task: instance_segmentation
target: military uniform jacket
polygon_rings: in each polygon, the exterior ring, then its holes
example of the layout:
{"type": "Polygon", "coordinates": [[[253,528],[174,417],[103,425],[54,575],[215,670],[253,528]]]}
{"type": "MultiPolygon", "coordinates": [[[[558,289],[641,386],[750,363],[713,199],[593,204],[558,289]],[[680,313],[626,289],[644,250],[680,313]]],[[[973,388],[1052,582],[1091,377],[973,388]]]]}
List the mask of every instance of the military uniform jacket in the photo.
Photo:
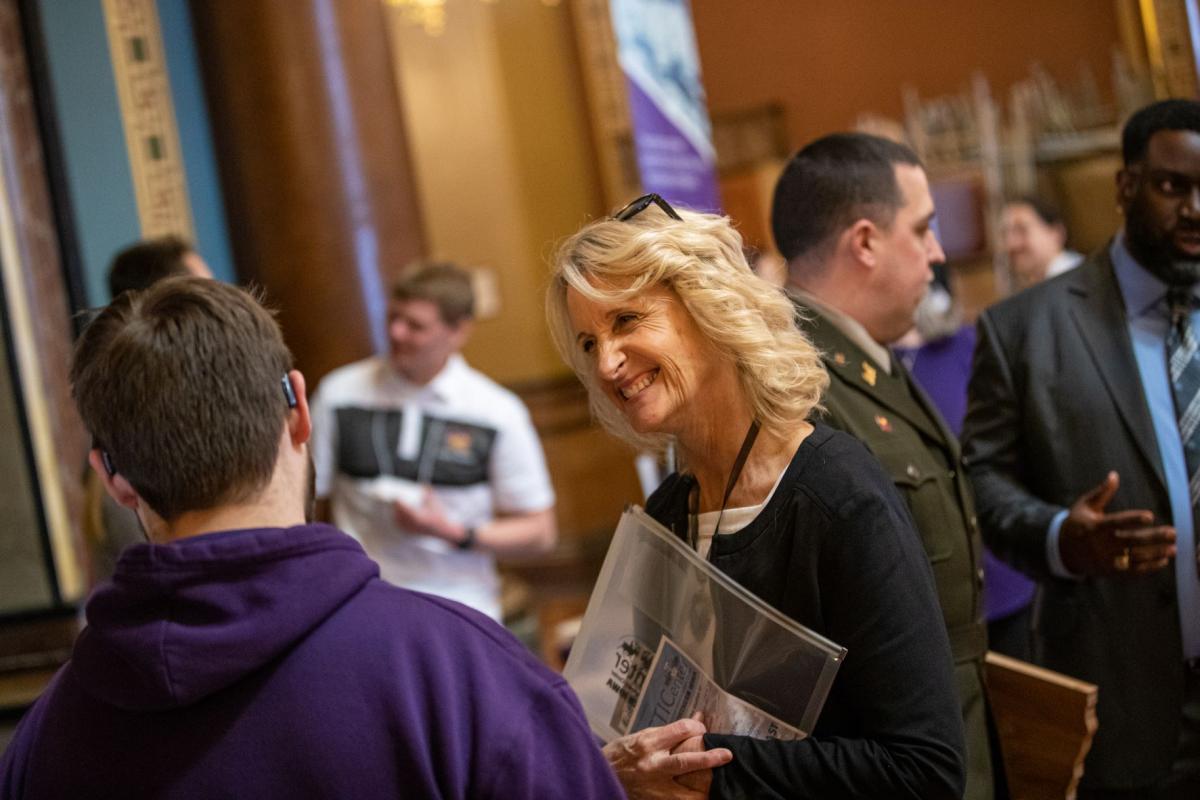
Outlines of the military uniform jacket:
{"type": "Polygon", "coordinates": [[[990,796],[991,786],[982,666],[987,647],[982,598],[982,544],[971,493],[958,442],[924,392],[918,387],[898,359],[893,361],[891,375],[816,310],[798,303],[801,327],[819,349],[830,376],[823,421],[861,440],[881,463],[908,505],[934,574],[939,602],[950,640],[968,744],[968,799],[990,796]]]}

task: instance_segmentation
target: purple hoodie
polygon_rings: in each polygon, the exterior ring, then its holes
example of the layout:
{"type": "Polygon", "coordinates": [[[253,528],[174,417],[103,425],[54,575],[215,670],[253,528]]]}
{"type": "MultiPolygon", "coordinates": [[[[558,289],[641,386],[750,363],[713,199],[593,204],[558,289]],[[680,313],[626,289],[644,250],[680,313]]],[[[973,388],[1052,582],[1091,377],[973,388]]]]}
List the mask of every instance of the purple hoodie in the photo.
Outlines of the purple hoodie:
{"type": "Polygon", "coordinates": [[[563,680],[537,662],[516,640],[489,619],[458,604],[387,585],[356,542],[328,525],[221,532],[162,545],[137,544],[124,551],[113,578],[87,602],[88,625],[76,641],[73,657],[25,717],[0,764],[0,796],[7,798],[120,797],[206,798],[399,797],[608,798],[624,795],[594,741],[577,701],[563,680]]]}

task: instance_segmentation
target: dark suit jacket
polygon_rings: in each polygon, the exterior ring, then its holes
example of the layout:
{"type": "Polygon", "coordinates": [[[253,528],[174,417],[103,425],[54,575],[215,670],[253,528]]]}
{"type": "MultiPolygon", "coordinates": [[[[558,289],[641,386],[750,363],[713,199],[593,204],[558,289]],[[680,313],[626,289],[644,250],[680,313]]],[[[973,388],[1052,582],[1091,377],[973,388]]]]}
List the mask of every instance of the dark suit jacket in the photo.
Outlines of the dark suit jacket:
{"type": "Polygon", "coordinates": [[[982,602],[982,547],[968,479],[960,468],[960,447],[936,408],[896,358],[890,376],[838,328],[814,310],[800,305],[800,326],[819,348],[831,380],[824,400],[825,422],[856,437],[872,451],[907,503],[934,574],[939,603],[950,641],[955,665],[955,680],[966,732],[968,752],[968,779],[966,800],[991,797],[993,778],[989,754],[982,666],[987,647],[982,602]]]}
{"type": "Polygon", "coordinates": [[[1176,747],[1184,678],[1173,565],[1144,578],[1068,580],[1051,577],[1045,555],[1048,524],[1056,513],[1102,481],[1109,469],[1120,473],[1120,487],[1108,510],[1150,509],[1160,523],[1172,520],[1157,443],[1128,333],[1123,303],[1106,247],[1079,268],[997,304],[982,314],[964,431],[964,447],[986,541],[996,554],[1043,582],[1034,618],[1042,662],[1049,668],[1099,684],[1099,729],[1085,767],[1084,787],[1130,790],[1154,782],[1168,770],[1176,747]]]}

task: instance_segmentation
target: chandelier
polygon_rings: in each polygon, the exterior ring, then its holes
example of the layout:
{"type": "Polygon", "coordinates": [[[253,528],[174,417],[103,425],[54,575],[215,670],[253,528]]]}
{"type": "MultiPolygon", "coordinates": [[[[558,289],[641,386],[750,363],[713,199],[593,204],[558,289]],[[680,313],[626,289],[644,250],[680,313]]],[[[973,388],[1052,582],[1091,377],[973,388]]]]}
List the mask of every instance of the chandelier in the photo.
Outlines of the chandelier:
{"type": "MultiPolygon", "coordinates": [[[[446,20],[446,0],[383,0],[386,6],[396,9],[406,22],[421,27],[425,33],[431,36],[439,36],[444,32],[446,20]]],[[[543,5],[551,7],[560,5],[561,0],[540,0],[543,5]]],[[[497,4],[500,0],[480,0],[488,5],[497,4]]]]}

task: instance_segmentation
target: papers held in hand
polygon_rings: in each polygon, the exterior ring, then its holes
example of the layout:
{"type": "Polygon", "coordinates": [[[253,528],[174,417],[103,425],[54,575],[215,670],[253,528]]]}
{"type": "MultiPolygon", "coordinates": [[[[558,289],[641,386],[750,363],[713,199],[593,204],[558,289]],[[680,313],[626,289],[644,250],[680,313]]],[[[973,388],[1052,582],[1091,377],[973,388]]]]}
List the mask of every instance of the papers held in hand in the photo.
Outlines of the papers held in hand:
{"type": "Polygon", "coordinates": [[[622,515],[563,674],[581,700],[593,732],[606,742],[644,727],[665,724],[701,710],[709,731],[778,739],[803,738],[811,731],[847,650],[778,612],[716,569],[636,506],[622,515]]]}
{"type": "Polygon", "coordinates": [[[764,739],[794,740],[804,738],[803,732],[721,689],[667,637],[663,636],[644,683],[628,732],[632,733],[644,728],[660,726],[698,713],[709,730],[734,733],[764,739]]]}

